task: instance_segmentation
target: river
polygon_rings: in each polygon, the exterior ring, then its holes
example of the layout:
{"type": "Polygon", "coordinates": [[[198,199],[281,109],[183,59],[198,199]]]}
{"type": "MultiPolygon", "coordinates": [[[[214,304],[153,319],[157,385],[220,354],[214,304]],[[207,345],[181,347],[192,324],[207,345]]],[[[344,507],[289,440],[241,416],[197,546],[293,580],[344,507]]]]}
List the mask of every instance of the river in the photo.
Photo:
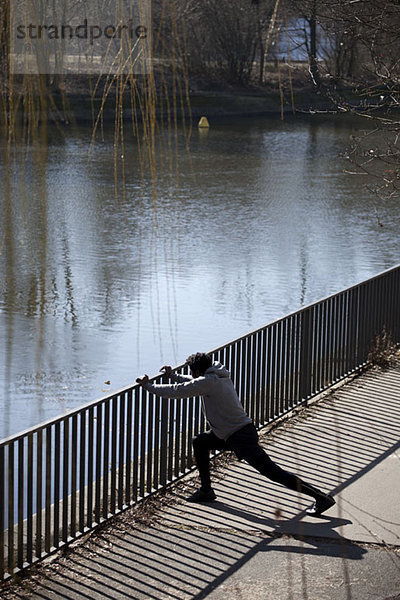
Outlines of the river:
{"type": "Polygon", "coordinates": [[[399,263],[400,251],[400,213],[396,200],[377,201],[364,185],[364,179],[344,173],[347,164],[342,154],[363,124],[348,118],[310,116],[281,121],[277,118],[221,119],[204,132],[194,129],[189,141],[181,129],[163,142],[168,149],[153,178],[142,160],[136,139],[126,136],[124,149],[125,191],[115,196],[113,160],[113,125],[91,145],[89,128],[50,128],[45,146],[38,144],[29,152],[18,146],[8,165],[1,147],[0,232],[0,439],[46,420],[132,383],[140,373],[157,374],[160,364],[179,364],[192,352],[212,349],[270,321],[399,263]]]}

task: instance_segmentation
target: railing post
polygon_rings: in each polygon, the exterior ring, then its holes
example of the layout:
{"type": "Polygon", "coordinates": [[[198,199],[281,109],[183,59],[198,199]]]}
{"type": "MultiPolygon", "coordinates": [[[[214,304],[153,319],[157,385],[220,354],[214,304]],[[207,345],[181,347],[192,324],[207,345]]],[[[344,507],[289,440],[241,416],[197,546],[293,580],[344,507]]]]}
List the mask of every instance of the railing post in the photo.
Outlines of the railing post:
{"type": "Polygon", "coordinates": [[[310,307],[301,313],[300,351],[300,399],[305,400],[310,396],[311,390],[311,362],[312,340],[312,327],[310,309],[310,307]]]}

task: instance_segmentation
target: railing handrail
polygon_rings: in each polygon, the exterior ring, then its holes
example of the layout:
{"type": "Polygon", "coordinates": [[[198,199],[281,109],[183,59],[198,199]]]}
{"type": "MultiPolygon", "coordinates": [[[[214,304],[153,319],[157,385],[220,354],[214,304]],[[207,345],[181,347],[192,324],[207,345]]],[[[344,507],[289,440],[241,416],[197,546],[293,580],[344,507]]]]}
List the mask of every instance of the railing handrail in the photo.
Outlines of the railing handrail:
{"type": "MultiPolygon", "coordinates": [[[[376,280],[385,275],[400,268],[400,263],[395,266],[387,269],[377,274],[339,291],[303,306],[295,311],[291,312],[249,332],[239,337],[229,341],[209,351],[210,354],[218,352],[228,346],[241,341],[266,329],[290,317],[294,317],[317,305],[351,291],[362,285],[367,284],[371,281],[376,280]]],[[[95,408],[96,406],[117,396],[132,391],[139,386],[135,383],[119,389],[110,394],[101,397],[95,400],[89,401],[75,408],[67,410],[64,414],[54,418],[54,417],[0,440],[0,447],[5,444],[18,440],[54,424],[59,423],[91,407],[95,408]]],[[[149,378],[149,381],[154,381],[161,378],[163,373],[159,373],[149,378]]],[[[172,370],[176,371],[185,367],[185,363],[173,366],[172,370]]]]}

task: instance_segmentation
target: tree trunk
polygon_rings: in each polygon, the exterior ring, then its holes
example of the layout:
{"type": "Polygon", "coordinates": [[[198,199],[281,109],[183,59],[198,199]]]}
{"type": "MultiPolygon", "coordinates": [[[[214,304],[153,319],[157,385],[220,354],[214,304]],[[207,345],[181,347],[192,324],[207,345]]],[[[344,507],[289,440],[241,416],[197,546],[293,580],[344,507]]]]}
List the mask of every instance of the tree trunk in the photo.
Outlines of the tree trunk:
{"type": "Polygon", "coordinates": [[[310,33],[309,58],[309,69],[313,82],[318,90],[321,86],[321,80],[317,60],[317,30],[316,7],[316,0],[312,2],[310,18],[308,20],[310,33]]]}

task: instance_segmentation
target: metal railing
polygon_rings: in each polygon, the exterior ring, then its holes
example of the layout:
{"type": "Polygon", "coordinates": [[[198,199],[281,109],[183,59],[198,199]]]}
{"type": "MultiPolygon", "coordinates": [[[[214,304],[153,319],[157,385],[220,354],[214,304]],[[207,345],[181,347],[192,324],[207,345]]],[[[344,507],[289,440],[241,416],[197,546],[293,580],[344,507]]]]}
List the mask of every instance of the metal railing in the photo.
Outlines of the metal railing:
{"type": "MultiPolygon", "coordinates": [[[[134,385],[0,442],[0,579],[4,580],[47,556],[109,518],[179,478],[192,469],[191,440],[206,427],[198,397],[187,400],[161,400],[134,385]]],[[[385,328],[397,343],[400,338],[400,265],[375,277],[304,308],[212,351],[213,357],[227,365],[246,410],[259,429],[367,364],[371,340],[385,328]]],[[[186,372],[181,365],[175,372],[186,372]]],[[[163,381],[159,375],[151,381],[163,381]]]]}

